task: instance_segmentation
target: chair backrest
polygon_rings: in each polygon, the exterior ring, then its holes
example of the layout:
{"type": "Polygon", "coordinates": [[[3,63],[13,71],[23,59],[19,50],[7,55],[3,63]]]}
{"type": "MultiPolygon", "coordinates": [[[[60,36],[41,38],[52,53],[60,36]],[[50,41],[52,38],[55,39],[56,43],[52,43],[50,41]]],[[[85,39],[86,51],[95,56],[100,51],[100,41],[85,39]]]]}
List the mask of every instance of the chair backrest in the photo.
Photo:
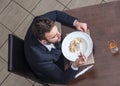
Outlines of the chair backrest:
{"type": "Polygon", "coordinates": [[[25,58],[24,49],[24,40],[23,40],[16,36],[12,34],[9,34],[8,37],[8,71],[14,73],[18,74],[19,75],[23,75],[21,76],[32,78],[33,79],[34,78],[35,79],[36,78],[34,74],[28,64],[25,58]]]}
{"type": "Polygon", "coordinates": [[[8,37],[8,71],[19,75],[24,77],[29,78],[42,84],[49,83],[53,83],[55,82],[46,81],[42,79],[42,75],[41,74],[41,79],[37,79],[39,78],[33,73],[26,60],[24,52],[24,40],[21,39],[15,35],[11,34],[9,34],[8,37]]]}

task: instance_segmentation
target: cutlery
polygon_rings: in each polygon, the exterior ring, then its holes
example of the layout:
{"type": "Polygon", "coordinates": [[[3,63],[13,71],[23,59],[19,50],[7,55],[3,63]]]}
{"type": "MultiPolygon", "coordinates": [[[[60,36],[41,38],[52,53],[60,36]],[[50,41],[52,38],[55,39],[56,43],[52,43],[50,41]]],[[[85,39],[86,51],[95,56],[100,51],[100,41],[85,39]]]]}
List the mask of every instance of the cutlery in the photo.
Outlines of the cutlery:
{"type": "Polygon", "coordinates": [[[76,78],[81,75],[83,74],[94,66],[95,65],[91,65],[87,67],[77,74],[76,74],[75,78],[76,78]]]}

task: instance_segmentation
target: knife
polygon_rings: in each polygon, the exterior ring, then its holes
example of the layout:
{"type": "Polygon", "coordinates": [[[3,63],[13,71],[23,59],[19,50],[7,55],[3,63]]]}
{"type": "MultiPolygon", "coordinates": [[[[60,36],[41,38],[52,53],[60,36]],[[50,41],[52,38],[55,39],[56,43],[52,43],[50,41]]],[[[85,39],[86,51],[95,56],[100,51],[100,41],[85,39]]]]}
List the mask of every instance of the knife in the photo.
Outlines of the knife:
{"type": "Polygon", "coordinates": [[[95,65],[91,65],[87,67],[77,74],[76,74],[75,78],[76,78],[81,75],[83,74],[94,66],[95,65]]]}

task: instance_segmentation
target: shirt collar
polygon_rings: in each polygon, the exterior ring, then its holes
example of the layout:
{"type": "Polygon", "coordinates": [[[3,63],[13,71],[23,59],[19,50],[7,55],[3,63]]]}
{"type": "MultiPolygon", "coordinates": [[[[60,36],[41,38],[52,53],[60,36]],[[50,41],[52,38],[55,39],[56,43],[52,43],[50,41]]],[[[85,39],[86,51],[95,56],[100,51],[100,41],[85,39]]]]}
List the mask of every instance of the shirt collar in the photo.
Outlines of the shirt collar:
{"type": "Polygon", "coordinates": [[[56,46],[55,48],[54,44],[44,44],[45,48],[46,47],[50,52],[53,47],[55,50],[56,46]]]}

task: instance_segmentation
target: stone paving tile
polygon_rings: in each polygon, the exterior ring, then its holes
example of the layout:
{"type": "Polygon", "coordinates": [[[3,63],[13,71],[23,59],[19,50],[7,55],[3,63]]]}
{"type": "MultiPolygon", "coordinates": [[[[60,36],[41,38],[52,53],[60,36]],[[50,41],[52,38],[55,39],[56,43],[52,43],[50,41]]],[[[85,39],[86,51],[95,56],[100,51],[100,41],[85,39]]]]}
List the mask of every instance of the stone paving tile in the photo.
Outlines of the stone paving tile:
{"type": "Polygon", "coordinates": [[[53,10],[63,10],[64,8],[65,7],[56,1],[54,0],[41,0],[41,1],[32,12],[32,15],[33,13],[36,17],[36,15],[40,15],[53,10]]]}
{"type": "Polygon", "coordinates": [[[72,0],[71,2],[67,7],[70,9],[74,9],[75,8],[88,6],[92,5],[99,4],[103,1],[101,0],[72,0]]]}
{"type": "Polygon", "coordinates": [[[0,82],[1,84],[3,80],[8,76],[9,72],[7,70],[7,63],[3,60],[2,60],[0,56],[0,82]]]}
{"type": "Polygon", "coordinates": [[[1,41],[0,42],[0,47],[2,47],[3,43],[7,40],[9,32],[10,34],[11,32],[2,25],[0,23],[0,40],[3,40],[1,41]]]}
{"type": "Polygon", "coordinates": [[[3,24],[12,31],[14,31],[18,26],[25,18],[28,14],[27,12],[18,5],[12,1],[5,10],[1,13],[0,18],[0,22],[3,24]]]}
{"type": "MultiPolygon", "coordinates": [[[[49,86],[66,86],[68,85],[56,84],[49,84],[49,86]]],[[[39,83],[35,83],[34,86],[43,86],[43,85],[39,83]]]]}
{"type": "Polygon", "coordinates": [[[11,0],[0,0],[0,14],[2,10],[7,6],[10,1],[11,0]]]}
{"type": "Polygon", "coordinates": [[[30,79],[26,78],[31,84],[34,84],[36,82],[30,79]]]}
{"type": "Polygon", "coordinates": [[[23,20],[23,22],[15,32],[16,35],[21,38],[24,39],[26,33],[34,17],[31,15],[29,15],[25,20],[24,22],[23,20]]]}
{"type": "Polygon", "coordinates": [[[21,5],[23,7],[29,11],[31,11],[36,5],[36,3],[37,5],[40,0],[14,0],[21,5]]]}
{"type": "Polygon", "coordinates": [[[0,55],[7,63],[8,59],[8,41],[6,41],[4,45],[0,48],[0,55]]]}
{"type": "Polygon", "coordinates": [[[26,79],[25,78],[12,73],[11,73],[9,77],[5,80],[1,86],[32,86],[32,84],[26,79]]]}
{"type": "Polygon", "coordinates": [[[70,10],[67,8],[65,8],[64,11],[66,10],[70,10]]]}
{"type": "Polygon", "coordinates": [[[66,6],[71,0],[55,0],[61,3],[66,6]]]}
{"type": "Polygon", "coordinates": [[[43,85],[37,82],[33,85],[36,86],[43,86],[43,85]]]}

